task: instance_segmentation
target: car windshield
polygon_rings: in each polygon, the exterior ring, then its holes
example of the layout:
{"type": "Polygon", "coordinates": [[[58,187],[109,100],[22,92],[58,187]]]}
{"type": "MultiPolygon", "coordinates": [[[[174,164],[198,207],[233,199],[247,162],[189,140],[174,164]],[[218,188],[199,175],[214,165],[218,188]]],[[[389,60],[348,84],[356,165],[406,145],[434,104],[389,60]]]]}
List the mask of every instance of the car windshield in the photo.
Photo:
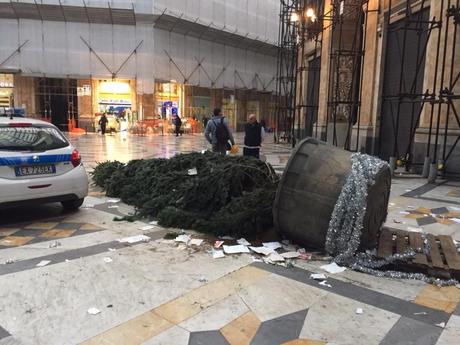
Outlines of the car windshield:
{"type": "Polygon", "coordinates": [[[51,127],[41,127],[29,126],[25,127],[17,126],[19,127],[12,126],[10,127],[0,127],[0,150],[5,151],[43,151],[57,149],[69,146],[69,144],[65,137],[55,128],[51,127]]]}

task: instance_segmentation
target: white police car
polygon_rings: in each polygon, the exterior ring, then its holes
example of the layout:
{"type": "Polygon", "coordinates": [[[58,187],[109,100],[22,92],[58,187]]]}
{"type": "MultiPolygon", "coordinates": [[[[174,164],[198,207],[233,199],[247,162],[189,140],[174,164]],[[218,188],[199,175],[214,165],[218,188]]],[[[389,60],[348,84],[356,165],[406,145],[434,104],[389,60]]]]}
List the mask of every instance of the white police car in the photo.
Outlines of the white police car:
{"type": "Polygon", "coordinates": [[[30,204],[38,204],[54,202],[61,202],[64,208],[71,209],[79,209],[88,193],[88,178],[81,161],[80,153],[71,145],[60,131],[53,125],[46,122],[34,119],[20,117],[0,116],[0,208],[5,208],[30,204]]]}

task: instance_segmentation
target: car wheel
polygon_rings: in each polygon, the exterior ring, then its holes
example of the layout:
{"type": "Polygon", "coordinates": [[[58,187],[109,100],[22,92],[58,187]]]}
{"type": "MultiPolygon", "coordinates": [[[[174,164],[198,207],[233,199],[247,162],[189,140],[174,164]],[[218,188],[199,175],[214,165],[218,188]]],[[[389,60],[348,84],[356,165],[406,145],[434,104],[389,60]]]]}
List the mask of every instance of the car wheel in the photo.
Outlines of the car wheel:
{"type": "Polygon", "coordinates": [[[83,204],[84,200],[84,198],[80,199],[78,199],[74,200],[60,202],[65,209],[70,210],[76,210],[83,204]]]}

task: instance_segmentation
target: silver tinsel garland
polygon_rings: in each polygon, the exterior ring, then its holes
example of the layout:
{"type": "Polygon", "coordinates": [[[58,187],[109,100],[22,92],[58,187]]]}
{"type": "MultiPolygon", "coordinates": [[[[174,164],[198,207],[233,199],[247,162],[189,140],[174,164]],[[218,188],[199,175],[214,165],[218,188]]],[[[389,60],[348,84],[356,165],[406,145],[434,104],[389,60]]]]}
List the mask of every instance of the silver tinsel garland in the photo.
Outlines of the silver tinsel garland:
{"type": "Polygon", "coordinates": [[[396,261],[405,261],[414,257],[419,252],[426,252],[429,248],[410,249],[402,254],[395,254],[379,260],[375,255],[367,253],[357,253],[360,244],[364,218],[366,211],[368,192],[369,187],[373,185],[377,174],[388,164],[381,160],[365,154],[356,153],[351,156],[352,169],[342,189],[332,214],[327,234],[325,247],[328,253],[332,255],[337,264],[348,267],[354,270],[371,274],[375,276],[419,280],[438,285],[454,285],[459,283],[455,280],[443,280],[429,277],[421,273],[412,273],[377,270],[396,261]]]}

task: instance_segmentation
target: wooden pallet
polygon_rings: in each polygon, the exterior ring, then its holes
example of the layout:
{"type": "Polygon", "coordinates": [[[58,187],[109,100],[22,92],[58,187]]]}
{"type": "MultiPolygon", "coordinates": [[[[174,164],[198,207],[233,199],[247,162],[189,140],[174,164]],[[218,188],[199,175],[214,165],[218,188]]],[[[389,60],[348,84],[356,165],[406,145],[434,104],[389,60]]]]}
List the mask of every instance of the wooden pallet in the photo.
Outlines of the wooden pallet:
{"type": "MultiPolygon", "coordinates": [[[[412,259],[405,262],[397,262],[393,264],[393,268],[402,271],[415,272],[419,272],[442,278],[451,278],[460,279],[460,256],[451,237],[443,235],[437,236],[427,233],[426,238],[430,246],[430,250],[428,254],[419,253],[412,259]]],[[[384,228],[381,232],[377,254],[379,258],[383,258],[395,254],[402,254],[409,248],[417,249],[423,247],[423,241],[422,234],[414,232],[410,232],[388,228],[384,228]]]]}

